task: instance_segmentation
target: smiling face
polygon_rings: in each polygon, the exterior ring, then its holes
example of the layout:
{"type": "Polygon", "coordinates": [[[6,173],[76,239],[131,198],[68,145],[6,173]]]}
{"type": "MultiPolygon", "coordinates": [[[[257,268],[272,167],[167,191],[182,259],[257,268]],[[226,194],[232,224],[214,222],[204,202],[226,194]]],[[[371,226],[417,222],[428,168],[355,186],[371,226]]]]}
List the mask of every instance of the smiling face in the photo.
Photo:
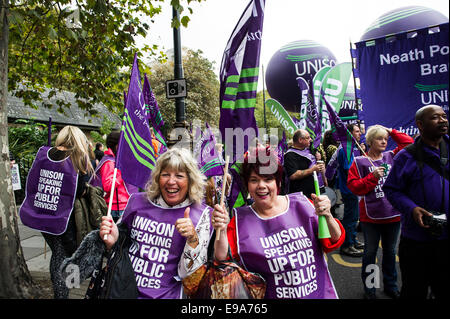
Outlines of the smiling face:
{"type": "Polygon", "coordinates": [[[272,205],[275,201],[277,197],[278,193],[277,183],[275,177],[271,175],[267,175],[263,176],[259,175],[252,171],[249,177],[247,185],[250,196],[254,199],[256,207],[264,208],[272,205]]]}
{"type": "Polygon", "coordinates": [[[187,197],[188,192],[189,180],[187,173],[180,171],[172,169],[162,169],[159,180],[159,186],[161,194],[165,202],[170,206],[174,206],[179,204],[183,202],[187,197]]]}

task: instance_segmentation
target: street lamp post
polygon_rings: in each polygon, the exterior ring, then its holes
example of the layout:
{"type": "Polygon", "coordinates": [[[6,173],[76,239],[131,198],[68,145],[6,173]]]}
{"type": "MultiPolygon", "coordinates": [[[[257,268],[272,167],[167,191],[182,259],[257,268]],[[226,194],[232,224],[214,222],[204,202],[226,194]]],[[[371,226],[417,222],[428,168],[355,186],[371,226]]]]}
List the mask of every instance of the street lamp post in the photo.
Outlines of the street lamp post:
{"type": "MultiPolygon", "coordinates": [[[[182,63],[182,53],[181,46],[180,27],[174,27],[173,30],[174,52],[174,80],[184,79],[184,75],[182,63]]],[[[176,119],[174,124],[174,128],[176,132],[183,132],[187,127],[185,111],[185,97],[175,97],[175,107],[176,119]]],[[[169,143],[173,145],[179,141],[184,137],[179,134],[180,133],[176,133],[173,140],[172,139],[169,143]]],[[[179,11],[174,7],[172,7],[173,15],[173,20],[177,19],[179,22],[179,11]]]]}

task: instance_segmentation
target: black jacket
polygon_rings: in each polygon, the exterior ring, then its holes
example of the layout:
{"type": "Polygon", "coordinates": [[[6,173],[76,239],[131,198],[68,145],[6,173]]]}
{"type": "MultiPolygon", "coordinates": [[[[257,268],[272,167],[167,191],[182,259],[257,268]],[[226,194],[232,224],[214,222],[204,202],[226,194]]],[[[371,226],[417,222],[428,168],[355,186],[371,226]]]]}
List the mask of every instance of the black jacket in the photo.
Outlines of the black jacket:
{"type": "Polygon", "coordinates": [[[127,227],[122,224],[118,224],[119,234],[119,239],[109,253],[106,252],[105,246],[99,235],[99,230],[92,231],[85,237],[77,251],[69,258],[65,259],[61,266],[60,271],[61,276],[64,280],[71,274],[68,270],[67,266],[72,265],[78,266],[81,282],[92,276],[95,271],[101,271],[103,263],[103,257],[106,256],[107,260],[106,268],[103,269],[104,283],[97,292],[94,298],[103,299],[136,299],[138,296],[138,291],[132,266],[128,253],[129,248],[131,244],[131,240],[129,236],[127,227]]]}

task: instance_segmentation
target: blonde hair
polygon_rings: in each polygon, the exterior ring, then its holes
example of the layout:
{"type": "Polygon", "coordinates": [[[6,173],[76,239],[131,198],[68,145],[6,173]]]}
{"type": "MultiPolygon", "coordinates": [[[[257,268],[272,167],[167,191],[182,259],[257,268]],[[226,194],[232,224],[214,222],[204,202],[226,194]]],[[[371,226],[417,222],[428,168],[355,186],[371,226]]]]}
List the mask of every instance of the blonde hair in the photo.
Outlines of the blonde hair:
{"type": "Polygon", "coordinates": [[[366,133],[366,142],[368,146],[371,146],[373,140],[377,138],[377,137],[389,135],[389,133],[385,126],[379,125],[374,125],[369,127],[366,133]]]}
{"type": "Polygon", "coordinates": [[[146,191],[148,199],[152,201],[156,198],[161,195],[159,183],[161,172],[166,169],[171,169],[184,172],[188,175],[188,198],[192,201],[199,204],[203,201],[206,184],[206,177],[202,174],[198,168],[197,163],[190,151],[186,149],[174,147],[174,148],[168,150],[158,158],[150,180],[149,181],[146,186],[146,191]]]}
{"type": "Polygon", "coordinates": [[[84,133],[77,127],[68,125],[70,126],[66,126],[59,132],[55,142],[55,147],[61,146],[65,148],[70,157],[73,164],[76,169],[83,174],[90,173],[88,174],[93,174],[94,170],[90,161],[89,156],[89,150],[88,141],[84,133]]]}

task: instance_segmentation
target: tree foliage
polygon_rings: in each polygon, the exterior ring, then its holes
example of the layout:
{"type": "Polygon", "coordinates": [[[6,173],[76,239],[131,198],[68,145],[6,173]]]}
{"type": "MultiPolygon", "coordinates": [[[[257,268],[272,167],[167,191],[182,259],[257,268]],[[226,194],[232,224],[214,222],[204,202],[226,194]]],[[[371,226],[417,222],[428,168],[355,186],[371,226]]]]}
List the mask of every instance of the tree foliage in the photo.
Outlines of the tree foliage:
{"type": "MultiPolygon", "coordinates": [[[[16,120],[14,124],[21,124],[18,126],[12,126],[8,128],[9,144],[10,151],[15,158],[27,159],[28,160],[34,159],[35,155],[40,147],[48,144],[48,126],[49,125],[28,120],[16,120]]],[[[52,132],[55,132],[56,127],[52,125],[52,132]]],[[[56,134],[53,134],[53,141],[56,137],[56,134]]]]}
{"type": "MultiPolygon", "coordinates": [[[[49,98],[56,94],[57,90],[67,90],[75,93],[78,105],[92,114],[97,113],[92,108],[93,104],[100,102],[119,113],[122,108],[122,91],[127,88],[129,77],[128,68],[132,65],[134,53],[137,52],[139,57],[157,55],[157,46],[147,44],[138,50],[135,38],[139,36],[145,37],[149,30],[153,17],[161,12],[161,0],[74,0],[11,0],[10,16],[9,77],[8,90],[24,100],[26,104],[34,107],[43,102],[40,96],[45,86],[51,89],[49,98]]],[[[172,0],[172,4],[187,15],[181,15],[180,20],[168,21],[167,28],[182,23],[185,27],[189,20],[188,14],[193,12],[189,5],[193,0],[187,0],[187,10],[185,10],[182,1],[172,0]]],[[[69,104],[65,100],[60,99],[56,102],[61,113],[69,104]]],[[[50,103],[43,106],[51,107],[50,103]]]]}
{"type": "MultiPolygon", "coordinates": [[[[207,122],[212,126],[218,126],[219,118],[219,81],[213,69],[213,62],[202,56],[203,51],[199,50],[183,49],[184,53],[182,59],[183,63],[184,75],[187,85],[187,96],[185,100],[186,114],[186,122],[191,123],[197,119],[204,123],[207,122]]],[[[170,132],[172,128],[171,124],[175,122],[175,104],[173,99],[166,99],[165,81],[173,79],[174,62],[171,60],[164,64],[156,63],[149,65],[149,80],[161,111],[165,124],[165,129],[166,133],[170,132]]]]}

